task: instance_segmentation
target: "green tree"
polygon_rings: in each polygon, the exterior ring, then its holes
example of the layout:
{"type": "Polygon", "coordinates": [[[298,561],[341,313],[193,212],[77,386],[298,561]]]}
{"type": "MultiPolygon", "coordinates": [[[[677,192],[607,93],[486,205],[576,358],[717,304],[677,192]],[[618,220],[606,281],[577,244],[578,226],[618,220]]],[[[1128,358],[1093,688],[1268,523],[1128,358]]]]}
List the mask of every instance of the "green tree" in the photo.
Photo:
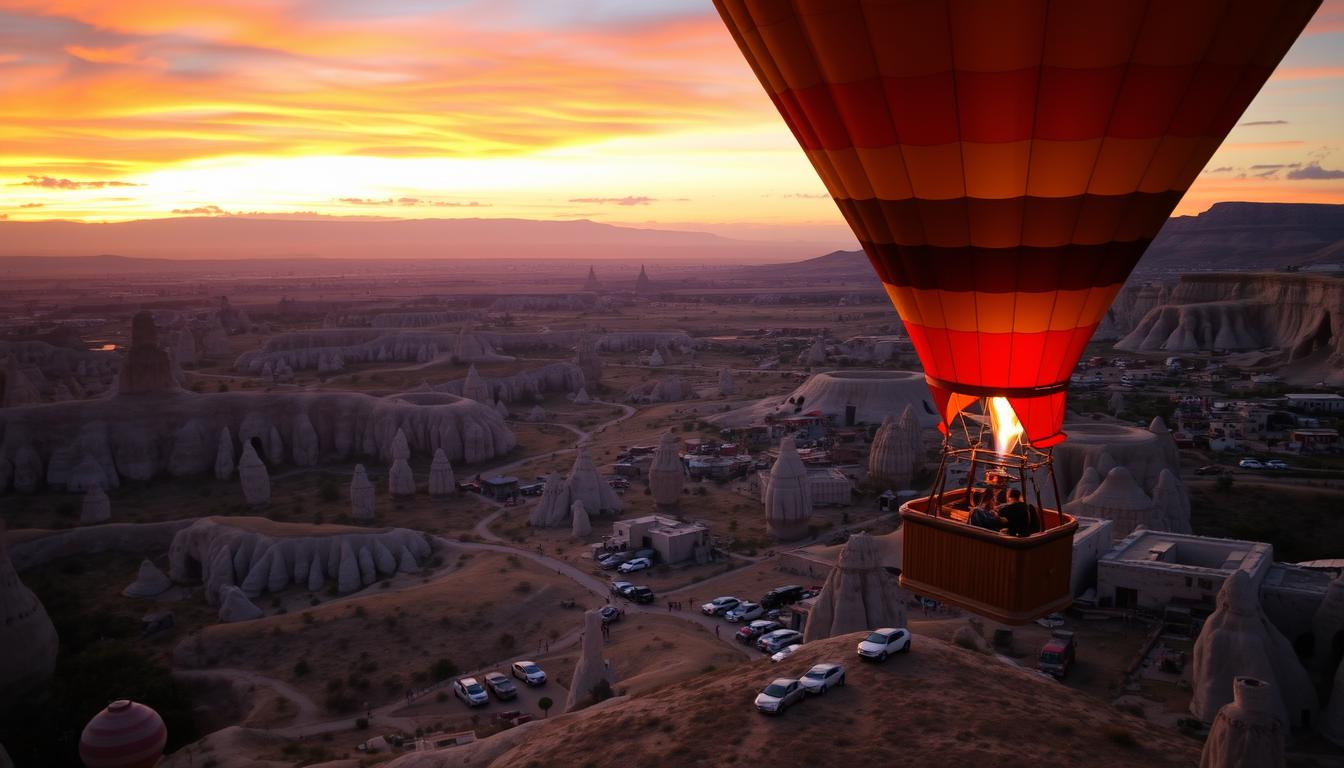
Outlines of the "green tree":
{"type": "Polygon", "coordinates": [[[549,709],[553,706],[554,702],[550,697],[542,697],[538,702],[538,706],[542,709],[545,716],[548,716],[549,709]]]}

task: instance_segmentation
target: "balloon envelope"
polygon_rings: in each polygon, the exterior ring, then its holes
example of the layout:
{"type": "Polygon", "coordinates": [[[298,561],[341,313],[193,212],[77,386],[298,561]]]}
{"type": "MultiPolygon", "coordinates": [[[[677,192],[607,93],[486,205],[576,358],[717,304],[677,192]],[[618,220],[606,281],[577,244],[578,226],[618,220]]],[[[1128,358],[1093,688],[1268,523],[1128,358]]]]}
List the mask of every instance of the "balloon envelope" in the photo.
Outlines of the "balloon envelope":
{"type": "Polygon", "coordinates": [[[985,396],[1007,396],[1033,445],[1043,448],[1063,438],[1064,397],[1070,374],[1118,290],[1181,198],[1319,6],[1319,0],[782,0],[713,0],[729,30],[861,242],[907,328],[946,424],[968,403],[985,396]]]}

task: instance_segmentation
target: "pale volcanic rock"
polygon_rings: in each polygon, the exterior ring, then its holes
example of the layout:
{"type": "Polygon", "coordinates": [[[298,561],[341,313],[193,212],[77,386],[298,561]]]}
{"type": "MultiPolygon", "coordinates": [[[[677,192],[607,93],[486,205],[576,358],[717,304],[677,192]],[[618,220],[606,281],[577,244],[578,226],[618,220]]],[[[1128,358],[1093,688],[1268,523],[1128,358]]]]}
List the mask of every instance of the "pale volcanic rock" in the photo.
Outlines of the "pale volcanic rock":
{"type": "Polygon", "coordinates": [[[358,567],[360,582],[362,586],[367,586],[373,583],[377,577],[376,566],[370,548],[365,546],[359,548],[356,556],[356,560],[358,567]]]}
{"type": "Polygon", "coordinates": [[[694,388],[681,376],[671,375],[643,382],[628,389],[625,396],[627,402],[646,404],[656,403],[677,402],[690,399],[695,399],[697,395],[694,388]]]}
{"type": "Polygon", "coordinates": [[[908,405],[902,413],[898,422],[887,415],[875,435],[872,444],[869,457],[868,470],[870,480],[887,489],[898,490],[910,488],[915,472],[923,465],[923,447],[920,426],[912,408],[908,405]]]}
{"type": "Polygon", "coordinates": [[[184,328],[179,330],[174,334],[171,348],[174,358],[179,365],[195,365],[197,361],[197,345],[194,335],[190,329],[184,328]]]}
{"type": "Polygon", "coordinates": [[[1154,490],[1153,501],[1155,508],[1159,515],[1155,527],[1159,530],[1164,530],[1179,533],[1192,533],[1190,520],[1191,508],[1188,496],[1178,477],[1169,469],[1163,468],[1159,476],[1158,482],[1154,490]]]}
{"type": "Polygon", "coordinates": [[[218,615],[220,621],[226,623],[254,620],[262,617],[263,613],[248,597],[241,589],[235,586],[223,586],[220,591],[220,604],[218,615]]]}
{"type": "Polygon", "coordinates": [[[679,443],[675,435],[666,431],[661,438],[648,471],[648,482],[651,493],[656,504],[660,507],[669,508],[677,506],[680,502],[685,476],[685,470],[678,451],[679,443]]]}
{"type": "Polygon", "coordinates": [[[591,398],[587,391],[586,387],[581,387],[575,395],[573,401],[576,404],[584,405],[592,402],[591,398]]]}
{"type": "Polygon", "coordinates": [[[294,416],[291,434],[291,455],[294,465],[308,467],[317,465],[320,457],[319,439],[313,424],[306,413],[300,412],[294,416]]]}
{"type": "Polygon", "coordinates": [[[1270,683],[1250,677],[1240,676],[1234,680],[1232,688],[1232,701],[1221,708],[1215,717],[1201,754],[1200,768],[1274,768],[1284,766],[1287,729],[1276,715],[1277,694],[1270,683]]]}
{"type": "Polygon", "coordinates": [[[509,418],[510,414],[509,409],[502,400],[497,400],[494,407],[497,414],[503,419],[509,418]]]}
{"type": "Polygon", "coordinates": [[[234,450],[231,434],[228,427],[222,427],[219,433],[214,469],[214,475],[216,479],[226,481],[232,478],[235,467],[234,450]]]}
{"type": "Polygon", "coordinates": [[[1256,588],[1245,571],[1238,570],[1226,579],[1218,595],[1216,610],[1206,621],[1195,644],[1193,658],[1191,714],[1206,722],[1212,722],[1219,709],[1232,701],[1234,679],[1241,676],[1251,676],[1269,683],[1277,694],[1269,705],[1275,718],[1288,727],[1302,724],[1303,718],[1315,713],[1317,706],[1316,695],[1309,676],[1299,662],[1294,647],[1263,613],[1256,588]]]}
{"type": "Polygon", "coordinates": [[[565,513],[570,509],[567,484],[558,473],[552,473],[546,478],[542,495],[538,502],[533,508],[529,517],[529,524],[533,527],[546,528],[560,526],[564,521],[565,513]]]}
{"type": "Polygon", "coordinates": [[[786,396],[772,396],[743,407],[709,417],[708,421],[727,427],[743,427],[813,411],[834,418],[837,424],[847,424],[851,407],[853,421],[857,424],[880,424],[886,416],[899,417],[909,405],[922,428],[936,427],[939,421],[938,413],[922,373],[886,370],[847,370],[814,374],[786,396]]]}
{"type": "Polygon", "coordinates": [[[817,338],[808,350],[802,356],[800,362],[807,365],[822,365],[826,362],[827,356],[826,347],[823,338],[817,338]]]}
{"type": "Polygon", "coordinates": [[[401,545],[398,550],[397,555],[397,571],[400,573],[418,573],[420,569],[415,557],[405,545],[401,545]]]}
{"type": "Polygon", "coordinates": [[[100,485],[94,485],[85,493],[81,506],[80,525],[94,525],[106,522],[111,518],[110,501],[100,485]]]}
{"type": "Polygon", "coordinates": [[[563,525],[569,517],[575,502],[582,502],[586,511],[590,514],[606,512],[620,512],[623,507],[621,499],[597,470],[586,446],[581,446],[577,449],[575,462],[568,477],[563,479],[555,473],[548,476],[542,497],[532,511],[528,522],[534,527],[557,527],[563,525]]]}
{"type": "Polygon", "coordinates": [[[586,540],[591,534],[592,530],[589,518],[582,500],[575,500],[571,506],[571,536],[576,539],[581,540],[586,540]]]}
{"type": "MultiPolygon", "coordinates": [[[[1125,466],[1146,495],[1153,497],[1163,468],[1179,476],[1181,470],[1178,455],[1171,433],[1160,434],[1145,428],[1087,421],[1083,422],[1068,422],[1063,426],[1068,439],[1053,447],[1054,467],[1060,491],[1065,499],[1075,499],[1081,497],[1073,491],[1089,467],[1095,468],[1098,477],[1103,480],[1115,466],[1125,466]]],[[[1053,488],[1048,484],[1042,491],[1046,507],[1054,508],[1053,488]]]]}
{"type": "Polygon", "coordinates": [[[41,401],[41,393],[25,373],[19,363],[18,357],[12,353],[7,360],[3,381],[3,398],[0,403],[4,407],[15,407],[37,403],[41,401]]]}
{"type": "Polygon", "coordinates": [[[177,477],[188,477],[202,474],[210,468],[213,458],[207,444],[206,436],[203,432],[204,426],[200,420],[191,420],[182,426],[174,435],[172,452],[169,458],[167,470],[170,475],[177,477]]]}
{"type": "Polygon", "coordinates": [[[731,369],[727,368],[723,368],[720,372],[719,379],[719,390],[720,394],[726,397],[736,394],[737,389],[733,378],[731,369]]]}
{"type": "Polygon", "coordinates": [[[159,346],[158,333],[151,313],[141,311],[134,316],[132,322],[131,345],[123,361],[118,379],[117,390],[120,395],[172,392],[180,388],[176,379],[171,358],[168,352],[159,346]]]}
{"type": "Polygon", "coordinates": [[[597,351],[596,339],[590,333],[582,333],[575,343],[576,356],[574,362],[579,368],[585,383],[590,386],[596,386],[601,380],[603,372],[603,365],[597,351]]]}
{"type": "Polygon", "coordinates": [[[392,496],[404,497],[414,495],[416,489],[414,476],[408,461],[411,454],[406,436],[403,430],[398,429],[392,441],[391,452],[393,461],[388,474],[389,491],[392,496]]]}
{"type": "Polygon", "coordinates": [[[237,468],[244,498],[247,504],[254,506],[261,506],[269,503],[271,491],[268,471],[265,465],[258,456],[251,442],[246,442],[237,468]]]}
{"type": "Polygon", "coordinates": [[[136,579],[121,592],[124,596],[134,598],[150,598],[158,596],[168,590],[172,585],[167,576],[149,559],[144,559],[139,567],[136,579]]]}
{"type": "Polygon", "coordinates": [[[494,398],[490,386],[478,372],[475,365],[471,365],[463,384],[461,393],[463,397],[488,405],[493,402],[494,398]]]}
{"type": "Polygon", "coordinates": [[[798,454],[793,437],[785,437],[781,442],[778,458],[770,470],[770,481],[763,498],[768,534],[777,541],[793,541],[807,534],[807,521],[812,512],[811,498],[806,468],[798,454]]]}
{"type": "Polygon", "coordinates": [[[613,683],[607,662],[603,657],[605,643],[602,633],[603,620],[598,610],[594,609],[586,612],[584,618],[584,627],[580,651],[565,704],[565,712],[573,712],[589,704],[592,689],[600,682],[604,680],[609,684],[613,683]]]}
{"type": "MultiPolygon", "coordinates": [[[[1340,572],[1328,585],[1325,596],[1313,615],[1312,624],[1313,645],[1312,672],[1320,690],[1328,692],[1336,670],[1331,663],[1335,661],[1334,655],[1331,651],[1338,638],[1344,638],[1344,572],[1340,572]]],[[[1332,705],[1339,704],[1339,709],[1344,710],[1344,701],[1336,701],[1337,695],[1331,699],[1332,705]]],[[[1341,735],[1344,736],[1344,730],[1340,730],[1341,735]]]]}
{"type": "Polygon", "coordinates": [[[364,522],[371,521],[374,517],[374,486],[368,479],[366,469],[362,464],[357,464],[354,469],[349,490],[350,494],[352,519],[358,522],[364,522]]]}
{"type": "Polygon", "coordinates": [[[0,698],[0,712],[18,700],[18,696],[39,692],[50,678],[54,670],[58,648],[57,633],[45,609],[34,593],[21,582],[8,552],[7,535],[3,522],[0,522],[0,650],[0,691],[5,691],[5,696],[0,698]]]}
{"type": "Polygon", "coordinates": [[[1344,747],[1344,661],[1341,661],[1335,673],[1329,699],[1329,706],[1324,714],[1320,728],[1322,735],[1337,746],[1344,747]]]}
{"type": "Polygon", "coordinates": [[[540,405],[536,405],[528,412],[527,421],[535,423],[546,421],[548,417],[547,413],[540,405]]]}
{"type": "Polygon", "coordinates": [[[1126,467],[1118,466],[1109,472],[1096,490],[1086,496],[1064,505],[1064,511],[1072,515],[1111,520],[1114,524],[1114,532],[1117,537],[1128,536],[1137,526],[1163,531],[1163,519],[1152,499],[1139,487],[1126,467]]]}
{"type": "Polygon", "coordinates": [[[1168,302],[1170,298],[1170,287],[1161,283],[1147,283],[1139,284],[1127,283],[1121,289],[1104,316],[1093,338],[1097,340],[1115,341],[1130,333],[1135,327],[1151,310],[1168,302]]]}
{"type": "Polygon", "coordinates": [[[660,367],[666,364],[663,354],[660,350],[655,348],[648,358],[647,365],[650,367],[660,367]]]}
{"type": "Polygon", "coordinates": [[[455,479],[451,465],[445,453],[441,448],[435,450],[429,473],[429,495],[439,497],[453,495],[456,491],[455,479]]]}
{"type": "Polygon", "coordinates": [[[1101,477],[1095,466],[1088,466],[1084,471],[1082,476],[1074,487],[1071,500],[1077,500],[1087,496],[1094,492],[1101,485],[1101,477]]]}
{"type": "Polygon", "coordinates": [[[857,533],[850,536],[840,553],[836,567],[832,569],[809,615],[804,633],[804,641],[808,642],[847,633],[884,627],[904,627],[906,623],[906,603],[908,596],[899,586],[897,578],[883,567],[882,556],[876,541],[867,533],[857,533]]]}
{"type": "Polygon", "coordinates": [[[86,455],[81,460],[68,474],[65,481],[65,490],[74,493],[91,490],[96,487],[101,488],[115,487],[109,480],[106,472],[101,464],[91,456],[86,455]]]}

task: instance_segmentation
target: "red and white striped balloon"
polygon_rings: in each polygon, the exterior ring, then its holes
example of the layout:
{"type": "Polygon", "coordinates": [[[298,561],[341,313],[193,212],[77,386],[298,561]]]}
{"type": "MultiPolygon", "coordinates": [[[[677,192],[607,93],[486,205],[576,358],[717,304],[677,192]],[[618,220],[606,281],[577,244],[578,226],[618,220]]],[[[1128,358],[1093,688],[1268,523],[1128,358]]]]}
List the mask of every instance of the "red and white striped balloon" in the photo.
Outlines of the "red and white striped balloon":
{"type": "Polygon", "coordinates": [[[150,707],[128,700],[119,700],[113,702],[88,722],[82,733],[79,748],[81,759],[86,768],[151,768],[161,760],[166,742],[167,730],[160,716],[150,707]]]}

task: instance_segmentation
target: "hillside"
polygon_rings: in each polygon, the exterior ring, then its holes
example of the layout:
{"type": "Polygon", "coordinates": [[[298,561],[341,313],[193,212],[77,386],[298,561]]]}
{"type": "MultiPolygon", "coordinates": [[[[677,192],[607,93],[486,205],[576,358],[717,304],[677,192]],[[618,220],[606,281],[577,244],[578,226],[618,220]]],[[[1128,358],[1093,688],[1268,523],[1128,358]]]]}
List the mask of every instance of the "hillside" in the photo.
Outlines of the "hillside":
{"type": "Polygon", "coordinates": [[[881,664],[859,664],[852,649],[861,636],[857,633],[808,644],[787,662],[776,665],[763,658],[706,674],[638,697],[614,700],[592,709],[535,723],[459,749],[405,756],[388,764],[397,768],[592,766],[717,766],[794,765],[814,767],[888,765],[1009,766],[1086,765],[1092,768],[1191,766],[1198,763],[1199,744],[1011,664],[919,636],[911,653],[881,664]],[[757,690],[776,676],[799,675],[814,663],[837,660],[847,666],[847,686],[799,704],[780,717],[760,716],[751,704],[757,690]]]}

